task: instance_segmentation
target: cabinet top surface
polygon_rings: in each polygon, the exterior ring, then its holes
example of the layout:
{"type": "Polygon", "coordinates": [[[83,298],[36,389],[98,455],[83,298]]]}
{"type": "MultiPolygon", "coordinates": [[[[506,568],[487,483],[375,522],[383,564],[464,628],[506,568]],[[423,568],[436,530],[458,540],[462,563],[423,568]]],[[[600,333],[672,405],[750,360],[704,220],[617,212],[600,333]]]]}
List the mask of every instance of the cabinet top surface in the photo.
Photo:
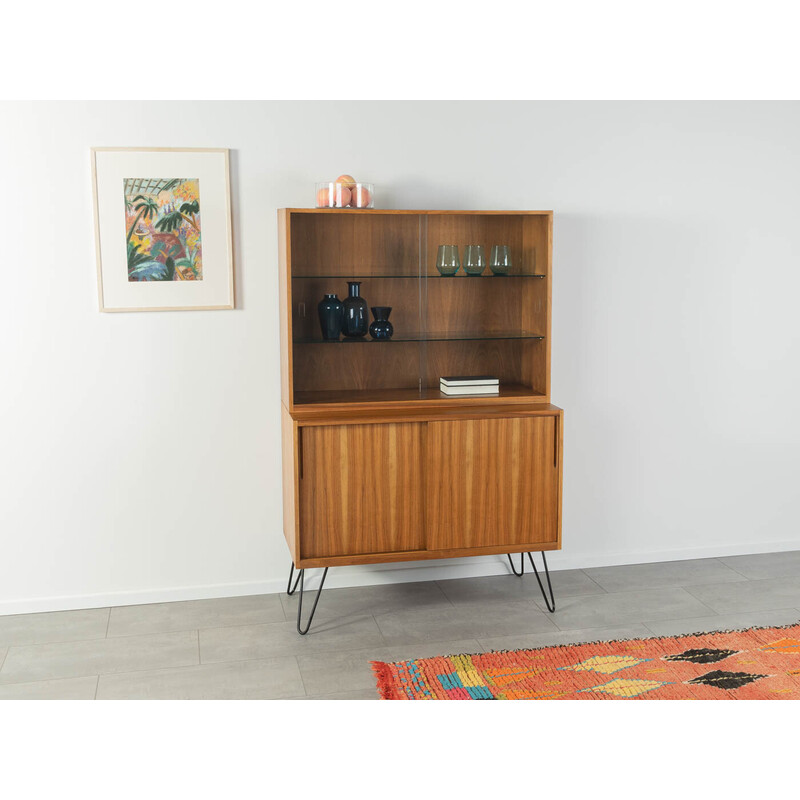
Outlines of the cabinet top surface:
{"type": "Polygon", "coordinates": [[[441,210],[431,209],[423,210],[401,209],[359,209],[337,208],[284,208],[279,210],[294,214],[323,214],[362,215],[507,215],[553,216],[553,210],[441,210]]]}

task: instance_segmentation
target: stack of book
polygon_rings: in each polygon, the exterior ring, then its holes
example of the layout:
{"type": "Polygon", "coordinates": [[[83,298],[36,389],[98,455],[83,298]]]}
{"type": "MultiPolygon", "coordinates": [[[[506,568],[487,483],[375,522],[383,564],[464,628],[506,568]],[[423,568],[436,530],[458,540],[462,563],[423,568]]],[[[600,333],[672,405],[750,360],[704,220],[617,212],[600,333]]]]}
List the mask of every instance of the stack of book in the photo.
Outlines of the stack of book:
{"type": "Polygon", "coordinates": [[[479,376],[452,376],[440,377],[440,390],[443,394],[450,395],[495,395],[499,394],[499,380],[496,376],[481,375],[479,376]]]}

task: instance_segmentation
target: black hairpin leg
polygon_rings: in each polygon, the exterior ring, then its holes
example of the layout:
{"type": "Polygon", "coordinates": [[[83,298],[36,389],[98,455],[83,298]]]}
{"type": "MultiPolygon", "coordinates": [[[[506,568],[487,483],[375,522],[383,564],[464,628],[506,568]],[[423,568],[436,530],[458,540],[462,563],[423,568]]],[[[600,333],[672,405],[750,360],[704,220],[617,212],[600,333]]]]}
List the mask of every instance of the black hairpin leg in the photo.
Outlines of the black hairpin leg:
{"type": "Polygon", "coordinates": [[[293,595],[297,588],[297,586],[300,580],[302,571],[298,571],[298,575],[294,585],[292,588],[292,579],[294,568],[293,561],[290,568],[290,573],[287,588],[287,593],[289,596],[293,595]]]}
{"type": "MultiPolygon", "coordinates": [[[[533,569],[547,609],[551,613],[555,611],[555,606],[554,595],[548,567],[545,552],[541,550],[548,592],[546,592],[538,571],[532,557],[532,553],[528,551],[527,555],[533,569]]],[[[520,553],[520,567],[519,571],[515,568],[511,553],[507,555],[512,572],[518,577],[524,576],[524,559],[525,553],[520,553]]]]}
{"type": "Polygon", "coordinates": [[[318,588],[312,609],[304,629],[301,625],[301,620],[304,591],[304,577],[305,569],[300,569],[293,588],[292,585],[292,578],[294,567],[293,562],[290,570],[289,581],[287,588],[287,594],[292,595],[296,591],[299,582],[298,610],[297,617],[297,630],[300,635],[304,635],[308,633],[316,610],[327,574],[328,568],[324,569],[319,588],[318,588]]]}
{"type": "Polygon", "coordinates": [[[511,554],[507,554],[507,555],[511,569],[514,575],[521,578],[524,574],[524,553],[520,553],[520,570],[519,572],[515,569],[511,554]]]}
{"type": "Polygon", "coordinates": [[[555,611],[555,604],[554,595],[548,568],[545,552],[541,551],[549,595],[549,601],[531,553],[527,554],[533,569],[548,611],[552,613],[555,611]]]}

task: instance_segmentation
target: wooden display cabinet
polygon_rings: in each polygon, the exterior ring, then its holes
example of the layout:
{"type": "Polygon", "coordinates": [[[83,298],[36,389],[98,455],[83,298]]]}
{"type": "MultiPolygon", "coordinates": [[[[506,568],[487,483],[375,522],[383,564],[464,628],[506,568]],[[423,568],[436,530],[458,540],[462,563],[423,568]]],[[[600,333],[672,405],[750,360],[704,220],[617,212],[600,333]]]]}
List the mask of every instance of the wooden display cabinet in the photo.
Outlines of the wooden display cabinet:
{"type": "Polygon", "coordinates": [[[560,548],[563,411],[550,404],[552,211],[411,211],[312,209],[283,209],[278,212],[279,232],[284,531],[293,562],[289,583],[296,567],[302,596],[304,570],[308,568],[509,553],[529,553],[560,548]],[[393,339],[323,341],[316,307],[325,293],[347,294],[347,281],[359,280],[368,306],[392,306],[393,339]],[[508,276],[493,276],[488,266],[481,276],[440,276],[435,267],[440,244],[483,244],[488,259],[493,244],[510,246],[513,266],[508,276]],[[441,375],[494,374],[501,380],[497,396],[446,396],[438,390],[441,375]]]}

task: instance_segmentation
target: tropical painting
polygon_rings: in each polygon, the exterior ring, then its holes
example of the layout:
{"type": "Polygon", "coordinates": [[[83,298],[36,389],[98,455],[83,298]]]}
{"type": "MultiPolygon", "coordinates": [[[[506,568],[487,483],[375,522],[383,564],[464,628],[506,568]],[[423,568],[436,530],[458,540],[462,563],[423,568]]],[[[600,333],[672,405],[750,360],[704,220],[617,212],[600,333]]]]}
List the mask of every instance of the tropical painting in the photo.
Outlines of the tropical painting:
{"type": "Polygon", "coordinates": [[[128,282],[154,281],[199,281],[203,279],[202,265],[199,178],[124,178],[126,221],[127,263],[128,282]]]}

